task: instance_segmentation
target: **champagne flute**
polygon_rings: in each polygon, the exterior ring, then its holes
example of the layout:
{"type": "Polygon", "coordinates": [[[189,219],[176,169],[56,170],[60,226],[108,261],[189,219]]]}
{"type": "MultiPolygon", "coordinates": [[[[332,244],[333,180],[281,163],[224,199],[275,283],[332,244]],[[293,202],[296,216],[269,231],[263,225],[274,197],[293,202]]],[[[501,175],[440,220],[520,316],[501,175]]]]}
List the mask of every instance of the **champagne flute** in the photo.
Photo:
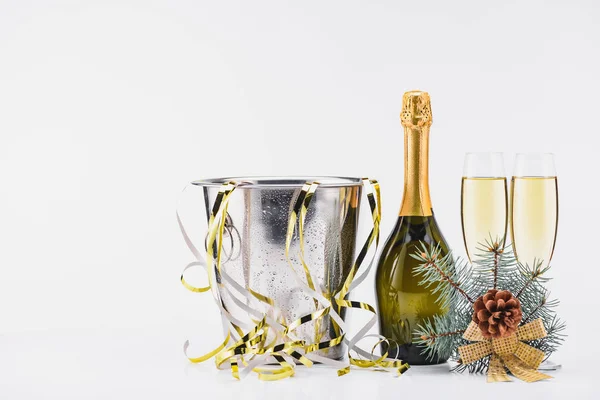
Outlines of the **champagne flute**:
{"type": "Polygon", "coordinates": [[[537,262],[541,262],[543,267],[548,266],[553,254],[556,237],[558,221],[558,190],[556,172],[554,162],[554,155],[549,153],[521,153],[516,156],[513,175],[511,183],[511,228],[514,250],[518,261],[522,264],[532,266],[537,262]]]}
{"type": "Polygon", "coordinates": [[[461,211],[463,236],[468,257],[471,262],[479,251],[478,249],[487,242],[496,243],[502,248],[504,247],[507,228],[508,205],[507,184],[502,153],[467,153],[465,157],[461,191],[461,211]]]}

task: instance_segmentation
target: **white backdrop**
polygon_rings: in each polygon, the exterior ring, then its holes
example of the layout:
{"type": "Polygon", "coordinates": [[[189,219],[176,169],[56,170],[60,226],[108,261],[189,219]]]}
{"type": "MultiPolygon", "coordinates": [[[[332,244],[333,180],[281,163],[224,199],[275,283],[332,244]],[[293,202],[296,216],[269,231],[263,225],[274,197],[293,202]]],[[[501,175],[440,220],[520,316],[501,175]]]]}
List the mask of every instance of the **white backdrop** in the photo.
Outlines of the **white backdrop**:
{"type": "MultiPolygon", "coordinates": [[[[568,321],[570,339],[555,357],[578,376],[600,353],[589,341],[597,324],[598,243],[598,114],[600,86],[600,5],[593,1],[377,1],[238,2],[218,1],[0,1],[0,322],[0,353],[21,344],[30,350],[13,351],[3,366],[13,381],[2,388],[15,395],[32,379],[52,385],[62,378],[43,378],[61,360],[33,360],[33,354],[55,344],[30,348],[27,343],[93,333],[115,359],[123,358],[139,333],[143,333],[148,353],[153,351],[153,337],[169,337],[160,344],[183,371],[182,340],[206,330],[205,338],[216,342],[218,319],[209,296],[199,297],[185,291],[178,280],[181,269],[192,258],[180,236],[174,214],[180,191],[187,181],[203,177],[235,175],[367,175],[382,183],[384,237],[391,231],[401,200],[403,169],[403,138],[398,116],[403,92],[414,88],[428,91],[432,98],[434,121],[431,140],[430,184],[434,209],[445,237],[458,253],[464,253],[460,225],[460,181],[465,151],[506,151],[507,175],[515,152],[540,151],[556,153],[560,198],[559,232],[553,264],[553,293],[562,300],[561,316],[568,321]],[[205,318],[197,310],[208,310],[205,318]]],[[[373,303],[372,276],[355,296],[373,303]]],[[[81,359],[75,349],[67,367],[68,375],[79,370],[81,359]]]]}

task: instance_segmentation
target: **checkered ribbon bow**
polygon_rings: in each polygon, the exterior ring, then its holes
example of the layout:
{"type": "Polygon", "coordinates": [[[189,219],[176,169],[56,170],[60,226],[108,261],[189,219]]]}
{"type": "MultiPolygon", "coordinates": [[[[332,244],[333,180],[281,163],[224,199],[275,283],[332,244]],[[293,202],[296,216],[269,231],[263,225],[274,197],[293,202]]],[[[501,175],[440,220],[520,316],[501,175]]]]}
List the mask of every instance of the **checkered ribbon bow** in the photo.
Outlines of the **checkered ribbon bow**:
{"type": "Polygon", "coordinates": [[[544,352],[523,342],[543,338],[547,333],[540,318],[519,327],[515,333],[503,338],[486,339],[482,334],[476,323],[471,322],[463,335],[464,339],[475,342],[458,348],[462,363],[469,364],[487,356],[491,356],[487,376],[487,382],[500,382],[511,381],[506,372],[506,368],[516,377],[526,382],[533,382],[553,377],[542,373],[537,370],[545,356],[544,352]]]}

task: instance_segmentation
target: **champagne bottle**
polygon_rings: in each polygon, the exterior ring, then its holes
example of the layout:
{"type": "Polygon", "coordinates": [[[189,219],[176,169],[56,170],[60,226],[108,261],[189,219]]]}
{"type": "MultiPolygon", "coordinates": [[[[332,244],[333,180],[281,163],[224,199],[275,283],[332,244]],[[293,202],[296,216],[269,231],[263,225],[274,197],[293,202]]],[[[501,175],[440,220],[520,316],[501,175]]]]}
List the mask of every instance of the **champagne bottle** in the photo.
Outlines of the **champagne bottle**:
{"type": "Polygon", "coordinates": [[[429,132],[432,121],[429,93],[418,91],[405,92],[403,97],[400,118],[404,131],[404,194],[397,222],[383,249],[378,263],[376,275],[376,292],[379,311],[380,334],[391,340],[388,351],[390,356],[399,358],[413,365],[435,364],[447,361],[442,359],[427,360],[426,356],[421,355],[422,347],[412,343],[414,330],[427,319],[444,312],[436,302],[437,295],[431,293],[433,288],[426,288],[419,285],[420,277],[414,275],[413,270],[420,262],[410,256],[417,251],[420,241],[429,246],[440,246],[441,258],[448,253],[448,245],[439,229],[432,210],[428,182],[428,172],[429,132]]]}

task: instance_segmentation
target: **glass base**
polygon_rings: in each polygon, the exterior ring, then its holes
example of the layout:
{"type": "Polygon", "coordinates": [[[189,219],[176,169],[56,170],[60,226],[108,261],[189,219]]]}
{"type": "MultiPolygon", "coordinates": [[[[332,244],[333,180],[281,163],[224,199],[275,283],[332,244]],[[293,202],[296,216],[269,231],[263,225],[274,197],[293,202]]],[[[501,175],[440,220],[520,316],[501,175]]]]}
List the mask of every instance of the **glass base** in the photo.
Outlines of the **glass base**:
{"type": "Polygon", "coordinates": [[[561,366],[563,365],[555,363],[549,360],[544,360],[538,368],[538,370],[543,371],[554,371],[559,369],[563,367],[561,366]]]}

